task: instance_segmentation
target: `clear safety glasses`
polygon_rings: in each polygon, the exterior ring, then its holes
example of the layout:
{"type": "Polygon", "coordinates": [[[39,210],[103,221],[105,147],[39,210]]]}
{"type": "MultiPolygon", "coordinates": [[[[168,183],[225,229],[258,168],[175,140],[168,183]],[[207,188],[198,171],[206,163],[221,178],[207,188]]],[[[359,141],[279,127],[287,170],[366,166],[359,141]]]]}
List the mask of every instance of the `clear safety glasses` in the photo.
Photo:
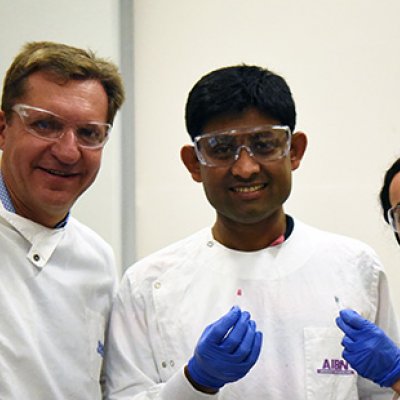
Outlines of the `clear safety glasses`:
{"type": "Polygon", "coordinates": [[[389,223],[391,227],[395,232],[400,233],[400,204],[397,204],[397,205],[388,210],[387,216],[388,218],[389,223]]]}
{"type": "Polygon", "coordinates": [[[234,164],[239,158],[242,150],[246,150],[250,156],[260,163],[264,163],[280,159],[286,156],[290,150],[291,136],[291,132],[289,126],[269,125],[262,125],[250,129],[246,128],[202,134],[194,138],[194,145],[196,154],[199,161],[204,165],[211,167],[228,167],[234,164]]]}
{"type": "Polygon", "coordinates": [[[91,149],[97,149],[104,146],[108,138],[112,125],[107,123],[92,121],[82,121],[70,122],[58,115],[46,110],[24,104],[15,104],[12,109],[20,118],[24,126],[25,130],[36,137],[50,141],[56,141],[62,137],[69,129],[73,129],[77,143],[81,147],[91,149]]]}

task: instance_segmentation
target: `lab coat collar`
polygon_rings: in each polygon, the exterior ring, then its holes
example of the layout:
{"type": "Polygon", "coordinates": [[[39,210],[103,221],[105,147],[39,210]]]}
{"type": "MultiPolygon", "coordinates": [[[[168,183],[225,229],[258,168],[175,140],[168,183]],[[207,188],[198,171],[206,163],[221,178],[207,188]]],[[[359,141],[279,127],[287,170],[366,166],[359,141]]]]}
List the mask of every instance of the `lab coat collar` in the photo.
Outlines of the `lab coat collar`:
{"type": "Polygon", "coordinates": [[[65,227],[55,229],[49,228],[34,222],[19,215],[8,211],[0,204],[0,217],[10,225],[31,244],[31,246],[26,256],[30,262],[40,269],[45,267],[51,256],[65,233],[65,227]]]}

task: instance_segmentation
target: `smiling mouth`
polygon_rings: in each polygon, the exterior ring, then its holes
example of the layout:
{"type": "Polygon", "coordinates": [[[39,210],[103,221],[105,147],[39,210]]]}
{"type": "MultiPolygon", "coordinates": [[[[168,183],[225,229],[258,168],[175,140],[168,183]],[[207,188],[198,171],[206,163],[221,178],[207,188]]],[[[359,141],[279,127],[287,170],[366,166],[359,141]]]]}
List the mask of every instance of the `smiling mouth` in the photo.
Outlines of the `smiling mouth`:
{"type": "Polygon", "coordinates": [[[48,174],[64,177],[70,177],[76,175],[76,174],[71,173],[64,171],[57,170],[51,169],[47,169],[43,168],[41,169],[48,173],[50,173],[48,174]]]}
{"type": "Polygon", "coordinates": [[[239,187],[235,187],[231,189],[233,192],[240,193],[249,193],[258,191],[263,189],[268,185],[264,184],[258,184],[260,185],[245,186],[239,187]]]}

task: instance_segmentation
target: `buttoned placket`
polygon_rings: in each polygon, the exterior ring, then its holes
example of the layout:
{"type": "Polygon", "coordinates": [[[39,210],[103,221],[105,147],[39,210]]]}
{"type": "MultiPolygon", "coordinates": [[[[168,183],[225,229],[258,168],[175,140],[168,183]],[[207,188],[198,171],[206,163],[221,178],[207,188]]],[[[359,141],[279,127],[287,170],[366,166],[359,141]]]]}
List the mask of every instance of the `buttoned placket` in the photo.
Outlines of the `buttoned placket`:
{"type": "MultiPolygon", "coordinates": [[[[159,361],[161,368],[160,373],[165,376],[163,376],[163,379],[168,379],[168,375],[172,372],[169,370],[175,368],[175,362],[173,359],[169,359],[166,357],[161,357],[163,358],[159,361]]],[[[153,296],[156,297],[158,296],[158,292],[162,289],[162,283],[160,280],[156,280],[153,284],[153,296]]],[[[164,352],[163,353],[165,356],[164,352]]]]}

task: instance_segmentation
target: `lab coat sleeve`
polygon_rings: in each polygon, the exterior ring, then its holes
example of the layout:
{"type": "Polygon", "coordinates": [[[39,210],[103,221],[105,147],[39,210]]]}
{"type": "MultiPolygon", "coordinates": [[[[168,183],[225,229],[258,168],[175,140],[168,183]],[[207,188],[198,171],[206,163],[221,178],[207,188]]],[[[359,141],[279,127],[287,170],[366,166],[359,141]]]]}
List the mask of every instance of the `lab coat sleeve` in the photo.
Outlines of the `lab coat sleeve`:
{"type": "Polygon", "coordinates": [[[204,400],[217,400],[220,395],[210,395],[199,392],[193,388],[184,375],[182,367],[169,379],[165,383],[161,380],[152,348],[151,339],[146,318],[143,299],[134,289],[125,275],[121,283],[120,289],[115,299],[111,316],[105,355],[105,385],[103,398],[107,400],[204,400]]]}
{"type": "MultiPolygon", "coordinates": [[[[376,289],[376,293],[377,299],[375,319],[373,322],[381,328],[395,343],[399,344],[399,336],[398,323],[390,298],[388,282],[385,272],[381,269],[379,272],[379,278],[376,289]]],[[[379,386],[372,382],[359,376],[358,378],[358,388],[360,400],[381,400],[392,399],[393,392],[390,388],[386,389],[379,388],[379,386]]]]}

